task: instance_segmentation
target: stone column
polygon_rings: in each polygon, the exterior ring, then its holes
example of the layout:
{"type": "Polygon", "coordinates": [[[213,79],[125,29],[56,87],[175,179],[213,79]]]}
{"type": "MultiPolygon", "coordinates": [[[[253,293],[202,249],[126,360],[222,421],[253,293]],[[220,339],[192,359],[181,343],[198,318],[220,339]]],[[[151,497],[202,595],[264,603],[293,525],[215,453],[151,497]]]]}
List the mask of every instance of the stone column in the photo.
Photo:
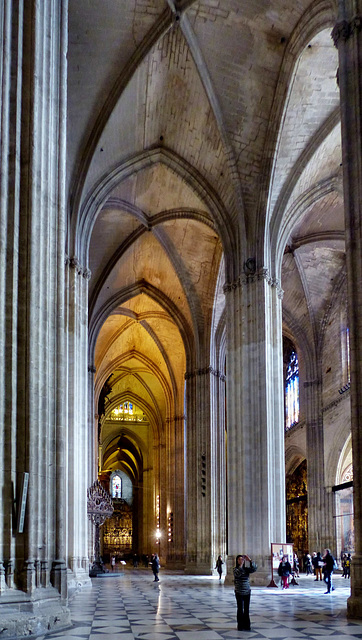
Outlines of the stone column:
{"type": "Polygon", "coordinates": [[[187,414],[186,437],[186,475],[187,525],[186,572],[192,574],[210,574],[213,561],[211,546],[211,450],[210,427],[210,387],[211,367],[209,366],[186,373],[186,410],[187,414]]]}
{"type": "Polygon", "coordinates": [[[67,8],[67,3],[54,0],[46,4],[31,1],[26,3],[13,3],[13,9],[23,27],[22,39],[21,114],[19,197],[18,347],[17,390],[19,399],[17,409],[18,438],[21,443],[18,450],[18,480],[24,470],[29,471],[28,516],[24,534],[24,557],[23,586],[30,595],[36,587],[36,568],[40,562],[56,561],[58,569],[52,573],[52,582],[64,600],[67,595],[63,578],[65,570],[65,481],[66,477],[64,416],[62,403],[64,391],[63,333],[64,327],[65,172],[66,96],[67,8]]]}
{"type": "Polygon", "coordinates": [[[16,284],[18,264],[18,238],[19,216],[17,199],[20,173],[19,155],[20,105],[16,97],[20,91],[18,87],[21,65],[20,57],[21,36],[19,32],[18,15],[12,15],[12,2],[6,0],[0,4],[1,37],[0,42],[0,71],[1,83],[0,92],[0,226],[0,361],[2,365],[0,369],[0,453],[3,462],[5,450],[10,475],[4,464],[0,464],[0,483],[3,489],[0,493],[0,596],[8,589],[5,577],[5,563],[13,557],[15,552],[12,540],[12,512],[13,496],[12,485],[16,486],[16,462],[14,448],[11,443],[16,440],[16,414],[13,407],[16,402],[16,358],[17,288],[16,284]]]}
{"type": "Polygon", "coordinates": [[[362,0],[339,0],[339,11],[338,22],[333,30],[332,35],[339,54],[339,80],[341,104],[342,150],[345,218],[349,324],[351,368],[351,418],[353,461],[355,547],[351,576],[351,596],[348,601],[348,615],[352,617],[362,617],[362,468],[360,463],[362,452],[362,288],[362,124],[362,0]]]}
{"type": "Polygon", "coordinates": [[[184,434],[185,416],[182,414],[170,418],[166,420],[166,448],[168,460],[167,482],[166,517],[166,529],[164,538],[165,542],[164,546],[167,551],[167,567],[176,569],[183,568],[185,560],[185,543],[184,528],[183,524],[185,520],[185,502],[182,498],[184,495],[184,484],[185,480],[184,465],[185,454],[184,447],[184,434]],[[168,530],[170,526],[171,531],[168,530]]]}
{"type": "MultiPolygon", "coordinates": [[[[65,219],[66,60],[67,48],[67,0],[55,0],[43,3],[32,0],[26,2],[5,0],[0,7],[1,40],[0,51],[1,98],[0,225],[0,356],[2,361],[0,404],[0,455],[7,465],[0,473],[2,477],[0,538],[1,558],[6,561],[8,585],[6,611],[1,611],[2,601],[0,597],[0,617],[8,634],[16,635],[22,625],[9,607],[12,601],[19,601],[19,589],[23,589],[22,602],[29,614],[29,634],[48,632],[56,622],[65,625],[70,616],[63,604],[66,597],[65,575],[65,484],[66,480],[64,394],[64,272],[65,219]],[[20,488],[25,471],[30,475],[24,525],[20,531],[12,514],[14,497],[18,512],[20,505],[20,488]],[[57,566],[53,573],[53,590],[49,583],[48,562],[56,562],[57,566]]],[[[0,593],[4,590],[3,565],[0,561],[0,593]]]]}
{"type": "Polygon", "coordinates": [[[93,448],[94,435],[91,430],[93,426],[93,421],[88,423],[89,410],[88,397],[89,376],[88,367],[88,280],[90,276],[89,270],[81,266],[77,258],[72,258],[67,261],[67,317],[66,330],[68,354],[68,473],[72,481],[68,483],[68,502],[67,506],[68,522],[68,545],[67,554],[73,575],[70,581],[74,580],[89,583],[89,577],[84,560],[88,554],[88,541],[87,490],[93,481],[90,477],[89,450],[93,448]]]}
{"type": "Polygon", "coordinates": [[[321,396],[321,384],[318,378],[304,382],[304,395],[306,411],[307,446],[308,476],[308,540],[310,552],[319,551],[323,552],[324,548],[329,548],[335,554],[336,545],[333,516],[333,494],[331,488],[326,488],[326,480],[324,450],[324,431],[321,396]]]}
{"type": "Polygon", "coordinates": [[[226,376],[218,370],[213,370],[211,378],[211,395],[210,399],[211,409],[211,446],[210,463],[211,485],[211,540],[212,570],[215,566],[217,556],[222,555],[224,563],[227,547],[226,524],[226,471],[225,406],[225,392],[226,376]]]}
{"type": "Polygon", "coordinates": [[[227,320],[227,444],[228,527],[228,582],[236,554],[245,553],[258,563],[258,570],[253,576],[253,583],[267,585],[271,579],[270,564],[271,542],[285,542],[286,525],[285,502],[284,424],[284,412],[281,315],[281,291],[277,282],[272,281],[264,269],[244,276],[236,282],[225,285],[227,320]]]}
{"type": "MultiPolygon", "coordinates": [[[[96,411],[94,396],[95,381],[96,367],[92,364],[88,364],[88,443],[89,441],[88,451],[87,486],[90,487],[98,477],[98,468],[101,468],[103,463],[102,456],[102,449],[99,443],[99,414],[94,412],[96,411]]],[[[83,568],[88,569],[94,558],[94,526],[88,518],[88,524],[87,528],[88,532],[88,544],[82,562],[83,568]]]]}

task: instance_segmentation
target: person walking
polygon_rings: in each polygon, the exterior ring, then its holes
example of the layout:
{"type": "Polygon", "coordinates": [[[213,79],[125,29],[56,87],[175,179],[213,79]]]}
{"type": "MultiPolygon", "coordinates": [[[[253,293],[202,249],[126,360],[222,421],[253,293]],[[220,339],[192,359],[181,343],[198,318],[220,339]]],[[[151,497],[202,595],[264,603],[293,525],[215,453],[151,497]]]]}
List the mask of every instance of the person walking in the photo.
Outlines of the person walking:
{"type": "Polygon", "coordinates": [[[158,582],[159,580],[158,573],[159,575],[160,564],[159,559],[157,554],[152,554],[151,563],[153,573],[154,577],[154,582],[158,582]]]}
{"type": "Polygon", "coordinates": [[[307,576],[313,574],[312,563],[312,559],[310,554],[306,552],[304,564],[305,571],[307,576]]]}
{"type": "Polygon", "coordinates": [[[322,570],[324,563],[320,552],[318,551],[316,555],[313,559],[313,564],[315,571],[315,577],[316,575],[315,581],[318,581],[318,578],[321,582],[323,578],[322,574],[322,570]]]}
{"type": "Polygon", "coordinates": [[[332,577],[335,561],[329,549],[325,549],[323,559],[324,564],[323,568],[324,576],[324,580],[327,586],[327,590],[324,594],[328,594],[335,590],[332,584],[332,577]]]}
{"type": "Polygon", "coordinates": [[[291,565],[289,561],[288,560],[288,556],[284,555],[279,565],[278,570],[278,575],[281,577],[283,586],[282,585],[282,589],[286,589],[289,588],[289,582],[288,584],[289,577],[292,571],[291,565]]]}
{"type": "Polygon", "coordinates": [[[219,554],[217,561],[216,560],[215,570],[216,568],[219,575],[219,580],[221,580],[222,576],[222,565],[224,564],[222,560],[222,556],[220,555],[219,554]]]}
{"type": "Polygon", "coordinates": [[[252,561],[248,555],[237,555],[236,560],[236,564],[233,571],[234,575],[234,581],[235,595],[237,603],[237,629],[243,631],[250,631],[250,618],[249,614],[251,593],[249,575],[257,570],[257,565],[252,561]],[[246,565],[247,561],[250,565],[246,565]]]}

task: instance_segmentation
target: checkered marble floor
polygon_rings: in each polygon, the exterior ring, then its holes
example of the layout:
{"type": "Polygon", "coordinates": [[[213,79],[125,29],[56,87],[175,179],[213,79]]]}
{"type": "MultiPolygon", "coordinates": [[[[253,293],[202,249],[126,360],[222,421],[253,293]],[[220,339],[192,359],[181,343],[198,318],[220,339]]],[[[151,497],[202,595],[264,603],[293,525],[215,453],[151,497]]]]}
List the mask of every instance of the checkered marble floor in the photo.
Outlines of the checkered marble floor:
{"type": "Polygon", "coordinates": [[[252,631],[236,631],[236,605],[233,588],[214,577],[187,576],[161,570],[159,583],[154,583],[151,571],[146,569],[126,569],[122,574],[93,579],[93,586],[75,595],[70,604],[73,627],[65,631],[48,635],[47,639],[79,640],[231,640],[236,638],[271,639],[307,639],[320,640],[329,635],[335,640],[362,638],[362,621],[346,620],[346,601],[350,594],[349,582],[338,575],[334,577],[335,592],[324,596],[325,586],[324,582],[315,582],[313,576],[301,576],[298,585],[283,591],[279,588],[252,587],[251,608],[252,631]]]}

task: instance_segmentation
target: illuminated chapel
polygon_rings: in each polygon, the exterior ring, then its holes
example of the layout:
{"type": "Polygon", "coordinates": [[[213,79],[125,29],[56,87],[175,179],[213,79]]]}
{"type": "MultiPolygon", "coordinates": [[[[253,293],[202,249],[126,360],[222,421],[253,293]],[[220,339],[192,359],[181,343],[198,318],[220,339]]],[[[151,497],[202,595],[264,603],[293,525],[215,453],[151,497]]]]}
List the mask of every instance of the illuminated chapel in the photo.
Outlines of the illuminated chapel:
{"type": "Polygon", "coordinates": [[[362,0],[4,0],[0,5],[0,373],[0,622],[1,638],[52,628],[56,620],[67,623],[69,595],[90,583],[89,571],[94,559],[95,531],[87,513],[90,492],[96,480],[115,508],[100,530],[102,561],[158,553],[165,568],[209,576],[220,553],[227,559],[228,578],[236,553],[248,553],[259,564],[254,584],[269,584],[271,543],[291,543],[299,556],[329,547],[338,559],[344,550],[353,553],[351,595],[346,604],[349,617],[362,617],[362,216],[362,0]]]}

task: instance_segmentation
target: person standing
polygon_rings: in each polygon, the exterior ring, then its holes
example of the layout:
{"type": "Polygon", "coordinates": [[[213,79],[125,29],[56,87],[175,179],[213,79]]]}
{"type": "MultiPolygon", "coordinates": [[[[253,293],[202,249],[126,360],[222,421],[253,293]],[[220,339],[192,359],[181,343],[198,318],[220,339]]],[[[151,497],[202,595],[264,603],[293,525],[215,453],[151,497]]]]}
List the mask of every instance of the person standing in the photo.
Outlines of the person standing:
{"type": "Polygon", "coordinates": [[[299,574],[299,561],[297,553],[294,553],[293,562],[293,568],[294,576],[298,578],[300,577],[299,574]]]}
{"type": "Polygon", "coordinates": [[[111,569],[113,573],[115,570],[116,563],[116,559],[114,555],[112,555],[111,560],[111,569]]]}
{"type": "Polygon", "coordinates": [[[321,582],[323,578],[322,573],[322,569],[324,565],[324,562],[321,556],[321,554],[318,550],[315,561],[315,569],[316,581],[318,581],[318,578],[321,582]]]}
{"type": "Polygon", "coordinates": [[[236,558],[236,564],[233,571],[234,575],[235,596],[237,603],[237,629],[250,631],[250,618],[249,614],[251,593],[249,575],[257,570],[257,565],[246,555],[238,555],[236,558]],[[245,565],[248,561],[249,566],[245,565]]]}
{"type": "Polygon", "coordinates": [[[154,581],[157,582],[159,581],[159,577],[158,577],[160,566],[160,564],[159,559],[157,554],[152,554],[151,564],[153,573],[154,575],[154,581]]]}
{"type": "Polygon", "coordinates": [[[288,556],[284,555],[279,565],[278,570],[278,575],[281,577],[283,586],[281,588],[285,589],[289,588],[289,582],[288,584],[289,577],[292,571],[291,565],[289,561],[288,560],[288,556]]]}
{"type": "Polygon", "coordinates": [[[217,561],[216,560],[215,570],[216,568],[219,575],[219,580],[221,580],[222,574],[222,565],[224,564],[222,560],[222,556],[220,555],[219,554],[217,561]]]}
{"type": "Polygon", "coordinates": [[[313,572],[312,567],[312,559],[310,554],[306,552],[304,564],[305,568],[306,575],[312,575],[313,572]]]}
{"type": "Polygon", "coordinates": [[[327,590],[324,594],[328,594],[332,591],[334,591],[334,587],[332,585],[332,577],[335,561],[329,549],[325,549],[325,552],[323,558],[324,565],[323,568],[324,576],[324,580],[327,586],[327,590]]]}

